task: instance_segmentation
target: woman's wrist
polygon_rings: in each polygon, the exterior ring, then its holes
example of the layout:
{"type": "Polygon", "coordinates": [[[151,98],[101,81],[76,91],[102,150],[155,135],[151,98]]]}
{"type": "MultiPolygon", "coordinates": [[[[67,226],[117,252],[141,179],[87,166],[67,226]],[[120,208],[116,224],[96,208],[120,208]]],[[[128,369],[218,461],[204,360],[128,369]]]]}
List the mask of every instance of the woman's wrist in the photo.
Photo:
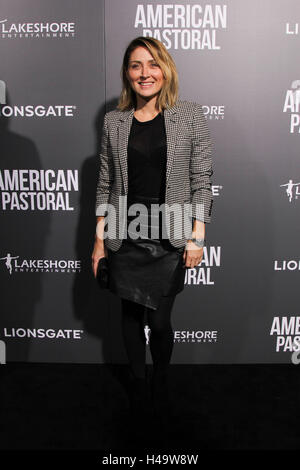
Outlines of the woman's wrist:
{"type": "Polygon", "coordinates": [[[103,238],[104,230],[104,217],[98,217],[97,220],[95,236],[95,242],[99,243],[100,244],[104,244],[104,236],[103,238]]]}
{"type": "Polygon", "coordinates": [[[95,239],[95,244],[100,247],[104,247],[104,240],[99,238],[99,236],[98,238],[96,234],[95,239]]]}
{"type": "Polygon", "coordinates": [[[193,225],[191,238],[200,239],[205,239],[205,224],[204,222],[197,219],[193,218],[193,225]]]}
{"type": "Polygon", "coordinates": [[[187,241],[189,241],[193,242],[198,248],[202,248],[204,247],[206,242],[205,238],[192,238],[187,241]]]}

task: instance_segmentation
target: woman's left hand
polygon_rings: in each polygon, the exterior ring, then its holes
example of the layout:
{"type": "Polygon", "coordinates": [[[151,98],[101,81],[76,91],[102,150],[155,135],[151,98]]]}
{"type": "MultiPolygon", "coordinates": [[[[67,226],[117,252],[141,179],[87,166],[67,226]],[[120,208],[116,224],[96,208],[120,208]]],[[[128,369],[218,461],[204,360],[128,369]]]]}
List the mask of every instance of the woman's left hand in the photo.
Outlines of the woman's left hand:
{"type": "Polygon", "coordinates": [[[185,263],[185,267],[189,268],[193,268],[199,264],[202,260],[203,256],[203,246],[202,248],[198,247],[195,243],[189,240],[188,239],[183,255],[183,259],[185,263]]]}

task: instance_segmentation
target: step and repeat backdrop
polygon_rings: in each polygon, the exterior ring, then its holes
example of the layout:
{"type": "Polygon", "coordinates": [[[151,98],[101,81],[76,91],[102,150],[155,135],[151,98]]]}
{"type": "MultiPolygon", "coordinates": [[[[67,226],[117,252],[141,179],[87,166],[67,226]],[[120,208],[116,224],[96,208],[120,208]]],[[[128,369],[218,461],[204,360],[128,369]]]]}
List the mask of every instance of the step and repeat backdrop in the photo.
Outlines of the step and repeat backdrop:
{"type": "MultiPolygon", "coordinates": [[[[299,285],[300,275],[299,243],[300,147],[300,77],[297,57],[300,44],[300,2],[293,0],[162,1],[110,0],[0,0],[0,210],[1,216],[0,249],[1,301],[0,332],[0,362],[126,363],[127,359],[122,339],[120,299],[108,291],[100,289],[92,274],[91,261],[95,230],[95,197],[99,166],[99,154],[104,113],[116,107],[121,87],[120,71],[123,54],[128,43],[136,36],[151,36],[161,40],[172,55],[178,67],[181,99],[202,103],[213,142],[213,191],[214,203],[211,223],[206,225],[207,244],[201,265],[186,270],[185,289],[177,296],[172,315],[174,335],[173,363],[217,364],[230,363],[297,363],[300,340],[299,285]]],[[[147,340],[147,362],[151,363],[150,347],[147,340]]],[[[145,340],[150,331],[145,323],[145,340]]]]}

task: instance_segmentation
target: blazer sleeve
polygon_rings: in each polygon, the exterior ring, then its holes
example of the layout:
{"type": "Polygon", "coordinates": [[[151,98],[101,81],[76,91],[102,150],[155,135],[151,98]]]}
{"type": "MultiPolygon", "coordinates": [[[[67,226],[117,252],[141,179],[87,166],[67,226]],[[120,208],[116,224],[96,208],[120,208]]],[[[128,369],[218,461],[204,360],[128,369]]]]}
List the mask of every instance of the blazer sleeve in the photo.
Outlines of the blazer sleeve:
{"type": "Polygon", "coordinates": [[[105,216],[106,214],[110,192],[112,185],[114,176],[113,161],[111,149],[109,142],[108,129],[107,116],[107,112],[104,117],[104,121],[103,125],[99,161],[100,166],[97,185],[96,192],[96,204],[95,208],[96,216],[105,216]]]}
{"type": "Polygon", "coordinates": [[[193,118],[192,151],[191,155],[190,170],[191,198],[191,217],[207,223],[211,223],[211,216],[213,201],[211,176],[213,175],[212,158],[212,143],[206,119],[200,104],[195,103],[193,118]]]}

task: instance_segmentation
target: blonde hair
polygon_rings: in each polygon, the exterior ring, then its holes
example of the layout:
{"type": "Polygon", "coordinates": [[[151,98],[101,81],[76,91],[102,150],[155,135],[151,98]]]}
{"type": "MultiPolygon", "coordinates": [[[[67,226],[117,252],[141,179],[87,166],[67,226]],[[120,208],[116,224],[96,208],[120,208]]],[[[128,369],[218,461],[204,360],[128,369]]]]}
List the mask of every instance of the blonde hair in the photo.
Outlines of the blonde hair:
{"type": "Polygon", "coordinates": [[[164,84],[158,95],[156,105],[159,112],[176,104],[178,97],[178,75],[175,63],[173,59],[162,42],[154,38],[139,36],[130,42],[125,51],[121,70],[122,88],[117,107],[120,111],[128,110],[136,106],[136,95],[131,86],[126,74],[131,53],[138,47],[146,47],[161,69],[165,80],[164,84]]]}

